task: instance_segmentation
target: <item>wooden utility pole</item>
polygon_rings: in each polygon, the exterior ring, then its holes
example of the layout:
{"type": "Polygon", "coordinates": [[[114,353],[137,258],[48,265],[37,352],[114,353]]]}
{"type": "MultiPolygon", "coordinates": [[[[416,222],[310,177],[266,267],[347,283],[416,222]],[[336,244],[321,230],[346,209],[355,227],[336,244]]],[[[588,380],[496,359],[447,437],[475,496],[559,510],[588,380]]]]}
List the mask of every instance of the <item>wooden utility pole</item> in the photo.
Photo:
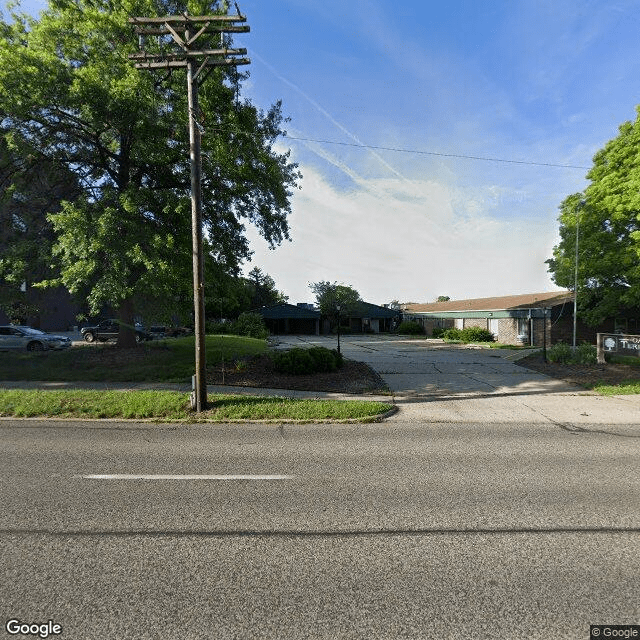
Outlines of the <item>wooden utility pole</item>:
{"type": "Polygon", "coordinates": [[[129,57],[135,61],[136,69],[164,69],[185,68],[187,73],[191,174],[193,269],[195,352],[195,370],[192,408],[199,412],[206,409],[207,401],[204,296],[201,173],[201,126],[198,120],[198,88],[215,66],[233,66],[249,64],[250,60],[241,56],[246,56],[246,49],[232,49],[224,47],[223,33],[247,33],[250,29],[236,4],[237,15],[173,16],[154,18],[131,17],[129,22],[134,24],[142,46],[145,36],[171,37],[175,47],[170,51],[140,52],[129,57]],[[208,42],[201,48],[198,43],[215,38],[213,46],[208,42]],[[206,68],[208,73],[199,78],[206,68]]]}

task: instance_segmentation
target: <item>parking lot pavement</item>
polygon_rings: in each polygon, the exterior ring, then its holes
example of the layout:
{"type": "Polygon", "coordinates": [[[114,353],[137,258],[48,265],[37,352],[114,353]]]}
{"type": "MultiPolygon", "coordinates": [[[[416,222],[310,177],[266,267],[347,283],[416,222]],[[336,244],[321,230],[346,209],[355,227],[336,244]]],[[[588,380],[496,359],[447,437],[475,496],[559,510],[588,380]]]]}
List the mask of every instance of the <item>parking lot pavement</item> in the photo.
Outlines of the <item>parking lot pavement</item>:
{"type": "MultiPolygon", "coordinates": [[[[350,336],[341,337],[341,351],[346,358],[364,362],[373,368],[380,375],[397,397],[435,397],[460,394],[483,395],[490,394],[575,393],[579,391],[577,387],[519,366],[513,360],[515,354],[522,353],[515,350],[493,350],[463,345],[451,345],[436,340],[412,339],[386,335],[366,336],[350,336]]],[[[338,339],[334,336],[279,336],[276,348],[319,345],[336,348],[338,339]]]]}
{"type": "MultiPolygon", "coordinates": [[[[603,432],[618,436],[640,437],[640,396],[603,397],[566,382],[552,378],[517,365],[515,361],[523,352],[518,350],[495,350],[448,344],[438,341],[377,335],[341,337],[341,350],[345,357],[366,363],[379,373],[393,393],[393,399],[400,411],[390,419],[395,422],[429,422],[433,423],[474,422],[495,424],[521,422],[546,424],[574,433],[603,432]]],[[[334,349],[337,344],[336,336],[281,336],[277,348],[319,345],[334,349]]]]}

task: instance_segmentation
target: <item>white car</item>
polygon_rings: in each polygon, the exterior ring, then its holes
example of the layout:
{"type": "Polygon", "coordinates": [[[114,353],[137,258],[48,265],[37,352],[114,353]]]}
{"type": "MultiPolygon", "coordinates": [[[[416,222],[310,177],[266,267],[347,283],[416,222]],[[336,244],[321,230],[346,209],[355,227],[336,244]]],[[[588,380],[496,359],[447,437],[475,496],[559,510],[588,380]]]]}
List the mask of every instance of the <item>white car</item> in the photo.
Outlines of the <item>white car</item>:
{"type": "Polygon", "coordinates": [[[13,325],[7,325],[5,326],[0,326],[0,351],[13,350],[43,351],[53,349],[57,350],[69,348],[71,345],[71,341],[69,337],[49,334],[42,331],[25,326],[13,325]]]}

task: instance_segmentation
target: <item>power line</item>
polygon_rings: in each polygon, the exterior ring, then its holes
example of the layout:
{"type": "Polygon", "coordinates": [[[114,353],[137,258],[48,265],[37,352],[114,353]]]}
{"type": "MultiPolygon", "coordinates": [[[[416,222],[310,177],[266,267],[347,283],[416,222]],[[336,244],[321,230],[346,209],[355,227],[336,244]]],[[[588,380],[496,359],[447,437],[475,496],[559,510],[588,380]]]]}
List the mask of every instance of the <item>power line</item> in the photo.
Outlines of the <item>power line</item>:
{"type": "Polygon", "coordinates": [[[547,163],[487,157],[427,151],[369,145],[353,143],[308,138],[293,136],[285,133],[284,137],[293,140],[319,143],[320,144],[329,144],[359,148],[378,150],[420,155],[425,155],[484,161],[503,163],[573,169],[588,170],[592,167],[573,165],[569,165],[553,163],[547,163]]]}
{"type": "MultiPolygon", "coordinates": [[[[424,155],[453,158],[522,165],[585,170],[589,170],[592,168],[586,166],[518,160],[499,158],[438,152],[392,147],[388,147],[344,142],[332,140],[317,139],[290,135],[285,132],[282,137],[292,140],[306,142],[312,142],[320,144],[327,144],[374,150],[398,152],[407,154],[424,155]]],[[[220,127],[213,127],[213,131],[232,133],[250,136],[255,135],[239,129],[220,127]]]]}

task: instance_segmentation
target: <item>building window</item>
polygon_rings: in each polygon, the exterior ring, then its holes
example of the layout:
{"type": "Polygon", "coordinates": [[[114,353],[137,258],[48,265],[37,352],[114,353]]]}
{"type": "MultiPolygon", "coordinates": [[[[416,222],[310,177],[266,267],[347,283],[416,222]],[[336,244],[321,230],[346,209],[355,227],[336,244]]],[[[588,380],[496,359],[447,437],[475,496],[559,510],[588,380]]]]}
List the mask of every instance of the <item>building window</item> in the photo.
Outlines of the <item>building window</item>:
{"type": "Polygon", "coordinates": [[[525,341],[528,341],[529,337],[529,318],[518,318],[517,321],[518,339],[525,341]]]}

